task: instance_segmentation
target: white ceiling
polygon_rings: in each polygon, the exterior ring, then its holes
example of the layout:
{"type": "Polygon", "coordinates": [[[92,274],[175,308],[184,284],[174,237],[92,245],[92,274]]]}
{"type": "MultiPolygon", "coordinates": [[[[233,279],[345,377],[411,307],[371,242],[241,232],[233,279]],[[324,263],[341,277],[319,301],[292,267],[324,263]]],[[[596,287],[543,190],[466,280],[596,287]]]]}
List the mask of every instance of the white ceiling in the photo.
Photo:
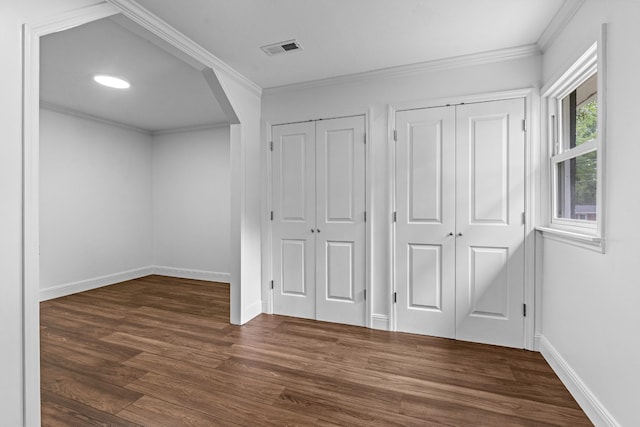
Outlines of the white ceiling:
{"type": "MultiPolygon", "coordinates": [[[[559,12],[578,0],[185,0],[136,0],[142,5],[263,88],[267,88],[437,60],[465,55],[536,44],[559,12]],[[304,50],[268,57],[260,46],[296,38],[304,50]]],[[[41,101],[68,110],[125,124],[153,132],[179,128],[227,123],[225,116],[200,72],[174,55],[157,38],[122,16],[109,18],[44,37],[41,44],[41,101]],[[132,83],[131,90],[119,91],[98,86],[91,80],[94,73],[108,73],[123,76],[132,83]]]]}
{"type": "Polygon", "coordinates": [[[139,3],[263,88],[272,87],[483,52],[535,44],[563,4],[563,0],[242,0],[139,0],[139,3]],[[303,47],[302,51],[270,57],[260,50],[260,46],[296,38],[303,47]]]}
{"type": "Polygon", "coordinates": [[[43,37],[41,41],[41,75],[40,90],[41,102],[50,107],[100,118],[153,132],[188,127],[225,123],[227,119],[214,97],[201,72],[159,47],[155,37],[138,26],[134,27],[135,33],[125,28],[133,24],[121,16],[116,16],[43,37]],[[129,90],[109,89],[96,84],[92,79],[95,73],[105,73],[124,77],[132,84],[129,90]]]}

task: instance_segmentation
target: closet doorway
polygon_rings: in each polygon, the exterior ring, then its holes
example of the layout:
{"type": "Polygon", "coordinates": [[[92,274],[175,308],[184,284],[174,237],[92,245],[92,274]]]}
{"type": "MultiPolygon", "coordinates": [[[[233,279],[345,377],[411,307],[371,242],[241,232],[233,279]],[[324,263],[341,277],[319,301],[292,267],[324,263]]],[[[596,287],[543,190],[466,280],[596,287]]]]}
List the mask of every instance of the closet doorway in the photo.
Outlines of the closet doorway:
{"type": "Polygon", "coordinates": [[[272,237],[273,313],[361,326],[365,326],[365,219],[365,116],[349,117],[272,126],[272,133],[272,237]]]}
{"type": "Polygon", "coordinates": [[[396,111],[395,220],[394,265],[396,329],[403,331],[520,348],[524,347],[525,183],[525,98],[460,105],[400,111],[396,111]]]}

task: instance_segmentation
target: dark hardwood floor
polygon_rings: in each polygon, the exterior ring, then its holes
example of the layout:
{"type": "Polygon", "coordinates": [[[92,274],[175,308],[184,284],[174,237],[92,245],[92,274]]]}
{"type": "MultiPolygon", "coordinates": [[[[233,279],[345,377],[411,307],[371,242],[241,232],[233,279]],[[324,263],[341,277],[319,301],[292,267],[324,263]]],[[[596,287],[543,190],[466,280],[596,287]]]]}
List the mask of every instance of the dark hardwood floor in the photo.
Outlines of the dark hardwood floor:
{"type": "Polygon", "coordinates": [[[242,327],[229,325],[229,285],[157,276],[152,276],[41,303],[41,325],[42,426],[227,426],[295,425],[350,426],[570,426],[592,425],[539,353],[391,332],[263,314],[242,327]]]}

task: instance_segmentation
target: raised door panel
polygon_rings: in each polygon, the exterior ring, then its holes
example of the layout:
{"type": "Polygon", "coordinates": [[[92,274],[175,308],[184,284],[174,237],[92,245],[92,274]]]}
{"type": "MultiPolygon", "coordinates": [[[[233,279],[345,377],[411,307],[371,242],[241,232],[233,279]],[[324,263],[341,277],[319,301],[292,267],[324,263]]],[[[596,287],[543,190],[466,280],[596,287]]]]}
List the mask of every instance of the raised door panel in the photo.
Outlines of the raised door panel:
{"type": "Polygon", "coordinates": [[[341,242],[327,241],[325,246],[326,254],[326,277],[327,282],[325,299],[330,300],[354,302],[355,294],[354,271],[354,242],[341,242]]]}
{"type": "Polygon", "coordinates": [[[281,190],[280,195],[277,199],[278,203],[276,210],[281,213],[281,221],[285,222],[294,221],[298,222],[307,220],[307,215],[310,213],[307,208],[308,197],[313,196],[308,191],[307,185],[308,175],[306,158],[309,154],[308,151],[313,148],[308,140],[309,136],[305,133],[297,133],[290,135],[283,135],[279,141],[279,150],[277,151],[279,159],[279,181],[278,186],[281,190]]]}
{"type": "Polygon", "coordinates": [[[352,117],[320,121],[316,123],[316,205],[317,217],[316,246],[317,250],[316,267],[316,305],[317,319],[361,326],[365,324],[365,224],[364,220],[365,202],[365,128],[364,116],[352,117]]]}
{"type": "Polygon", "coordinates": [[[437,245],[411,244],[408,247],[408,289],[409,287],[407,306],[413,310],[431,310],[442,311],[442,247],[437,245]]]}
{"type": "Polygon", "coordinates": [[[443,172],[442,158],[443,144],[443,124],[442,120],[427,121],[429,120],[407,123],[408,149],[406,153],[408,167],[406,172],[407,186],[407,210],[408,222],[413,223],[427,222],[434,223],[442,223],[443,172]]]}
{"type": "Polygon", "coordinates": [[[524,208],[525,168],[525,135],[521,125],[524,115],[524,99],[507,100],[465,105],[457,107],[457,211],[456,228],[459,235],[456,239],[456,338],[466,340],[522,348],[524,344],[524,320],[522,312],[524,289],[524,225],[522,219],[524,208]]]}
{"type": "Polygon", "coordinates": [[[507,269],[509,254],[508,248],[493,248],[471,247],[469,257],[469,275],[468,280],[464,281],[468,287],[468,304],[470,308],[470,316],[478,316],[498,318],[503,319],[508,317],[508,310],[509,288],[507,269]]]}
{"type": "Polygon", "coordinates": [[[397,138],[396,145],[396,221],[394,229],[395,237],[395,266],[394,271],[397,300],[395,307],[396,330],[445,337],[454,337],[455,330],[455,220],[455,106],[405,111],[399,111],[396,115],[397,138]]]}
{"type": "Polygon", "coordinates": [[[272,271],[274,283],[273,302],[273,313],[308,318],[315,318],[315,249],[314,233],[310,230],[315,229],[315,131],[313,123],[295,124],[274,126],[272,130],[274,146],[272,158],[273,211],[272,236],[272,271]]]}
{"type": "Polygon", "coordinates": [[[321,162],[323,167],[319,175],[323,181],[325,208],[322,213],[325,223],[351,223],[355,222],[354,213],[356,201],[355,175],[357,166],[354,161],[356,146],[354,129],[343,129],[327,130],[323,135],[323,142],[324,152],[321,157],[325,160],[321,162]]]}
{"type": "Polygon", "coordinates": [[[306,254],[306,240],[287,240],[283,239],[281,242],[281,269],[282,273],[281,278],[281,291],[283,295],[301,296],[307,297],[306,268],[305,264],[306,254]]]}
{"type": "Polygon", "coordinates": [[[509,158],[508,115],[504,114],[469,117],[469,130],[468,139],[463,140],[469,153],[469,177],[470,181],[469,192],[469,219],[471,223],[502,224],[508,223],[509,192],[508,184],[509,158]]]}

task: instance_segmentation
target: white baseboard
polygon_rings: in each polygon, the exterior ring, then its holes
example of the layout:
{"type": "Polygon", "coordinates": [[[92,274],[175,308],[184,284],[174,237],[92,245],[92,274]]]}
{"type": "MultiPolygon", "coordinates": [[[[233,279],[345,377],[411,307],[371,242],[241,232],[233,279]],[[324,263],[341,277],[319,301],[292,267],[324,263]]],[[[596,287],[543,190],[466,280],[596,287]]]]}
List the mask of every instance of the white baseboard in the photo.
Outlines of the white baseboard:
{"type": "Polygon", "coordinates": [[[216,272],[191,269],[186,269],[161,266],[152,266],[152,274],[162,275],[172,277],[217,282],[230,283],[230,274],[228,273],[216,272]]]}
{"type": "Polygon", "coordinates": [[[269,311],[269,303],[265,301],[263,301],[262,304],[262,313],[270,314],[269,311]]]}
{"type": "Polygon", "coordinates": [[[44,301],[94,289],[133,279],[144,277],[152,274],[152,267],[143,267],[145,268],[136,269],[118,273],[98,277],[56,286],[40,290],[40,301],[44,301]]]}
{"type": "Polygon", "coordinates": [[[568,363],[548,340],[542,335],[535,337],[538,339],[540,352],[564,384],[580,406],[595,426],[612,427],[620,427],[620,425],[607,410],[581,379],[568,363]]]}
{"type": "Polygon", "coordinates": [[[241,324],[245,324],[255,317],[262,314],[263,301],[258,301],[248,307],[244,307],[242,315],[241,324]]]}
{"type": "Polygon", "coordinates": [[[389,317],[388,315],[375,314],[371,314],[371,328],[373,329],[389,331],[390,330],[389,317]]]}

